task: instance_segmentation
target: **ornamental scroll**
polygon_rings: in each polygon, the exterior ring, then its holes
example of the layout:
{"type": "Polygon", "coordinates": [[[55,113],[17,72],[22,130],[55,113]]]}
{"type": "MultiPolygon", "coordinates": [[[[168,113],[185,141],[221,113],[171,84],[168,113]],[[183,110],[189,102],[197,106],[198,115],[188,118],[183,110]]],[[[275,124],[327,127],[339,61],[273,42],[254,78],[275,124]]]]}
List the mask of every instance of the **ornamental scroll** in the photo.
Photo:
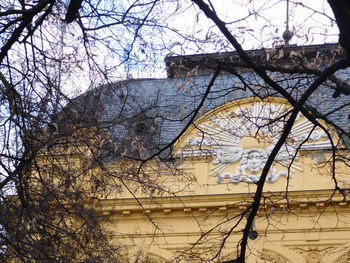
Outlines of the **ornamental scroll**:
{"type": "MultiPolygon", "coordinates": [[[[198,124],[195,131],[191,133],[182,149],[182,157],[191,157],[212,156],[212,166],[209,174],[216,177],[219,184],[224,181],[234,183],[245,182],[250,183],[254,183],[258,181],[262,170],[270,154],[278,140],[283,130],[284,126],[290,115],[290,107],[285,104],[281,104],[258,101],[242,104],[238,106],[214,112],[204,121],[198,124]]],[[[290,176],[297,171],[302,171],[301,165],[298,161],[298,154],[300,150],[317,150],[330,148],[331,144],[325,131],[309,122],[304,116],[300,114],[295,123],[289,136],[277,155],[268,175],[266,179],[269,183],[273,183],[283,176],[290,176]]]]}

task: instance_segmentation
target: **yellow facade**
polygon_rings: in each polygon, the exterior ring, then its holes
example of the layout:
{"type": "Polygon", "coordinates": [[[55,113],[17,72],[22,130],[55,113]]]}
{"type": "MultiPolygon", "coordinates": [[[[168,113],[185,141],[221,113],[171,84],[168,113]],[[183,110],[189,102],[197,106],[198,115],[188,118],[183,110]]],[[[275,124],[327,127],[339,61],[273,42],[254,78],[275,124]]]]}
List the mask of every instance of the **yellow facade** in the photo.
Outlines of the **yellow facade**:
{"type": "MultiPolygon", "coordinates": [[[[173,152],[176,162],[172,168],[153,163],[148,166],[148,172],[164,185],[164,191],[151,196],[135,191],[125,191],[123,198],[119,195],[96,199],[91,206],[107,217],[106,228],[112,231],[116,242],[126,245],[129,258],[148,258],[149,262],[219,262],[236,259],[247,213],[256,189],[256,183],[268,155],[278,138],[290,108],[284,100],[278,98],[262,100],[248,98],[223,105],[203,115],[182,137],[175,145],[173,152]]],[[[265,184],[261,205],[252,230],[256,231],[258,236],[250,238],[248,245],[247,262],[339,263],[350,262],[350,210],[347,192],[350,184],[350,173],[344,162],[338,161],[333,162],[332,147],[337,146],[337,154],[342,155],[342,143],[333,129],[324,123],[326,130],[316,128],[300,115],[295,123],[290,136],[278,155],[265,184]],[[334,178],[342,191],[337,191],[334,178]]]]}

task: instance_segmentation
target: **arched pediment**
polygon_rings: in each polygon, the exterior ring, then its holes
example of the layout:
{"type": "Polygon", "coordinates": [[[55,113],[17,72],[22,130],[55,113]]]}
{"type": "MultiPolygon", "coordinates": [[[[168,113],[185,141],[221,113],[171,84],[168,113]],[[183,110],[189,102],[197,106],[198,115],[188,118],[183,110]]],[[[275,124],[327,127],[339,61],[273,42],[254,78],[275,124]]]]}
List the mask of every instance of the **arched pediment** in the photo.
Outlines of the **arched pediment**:
{"type": "Polygon", "coordinates": [[[266,263],[306,263],[306,261],[302,256],[287,248],[282,246],[275,245],[269,244],[270,245],[265,245],[259,257],[259,261],[257,262],[266,263]]]}
{"type": "Polygon", "coordinates": [[[260,262],[267,263],[293,263],[285,257],[271,250],[263,250],[259,258],[260,262]]]}
{"type": "MultiPolygon", "coordinates": [[[[258,181],[262,170],[268,157],[279,138],[288,119],[292,108],[283,98],[270,98],[262,100],[255,98],[249,98],[228,103],[208,112],[199,118],[193,126],[178,142],[175,149],[176,155],[188,160],[206,160],[209,167],[208,176],[216,178],[216,183],[253,183],[258,181]]],[[[290,134],[278,154],[266,180],[270,183],[275,183],[282,177],[290,177],[303,172],[302,160],[300,152],[307,151],[315,153],[333,148],[330,137],[334,145],[340,142],[333,129],[322,122],[324,129],[315,126],[301,114],[299,114],[290,134]]],[[[315,160],[320,163],[323,160],[315,160]]]]}

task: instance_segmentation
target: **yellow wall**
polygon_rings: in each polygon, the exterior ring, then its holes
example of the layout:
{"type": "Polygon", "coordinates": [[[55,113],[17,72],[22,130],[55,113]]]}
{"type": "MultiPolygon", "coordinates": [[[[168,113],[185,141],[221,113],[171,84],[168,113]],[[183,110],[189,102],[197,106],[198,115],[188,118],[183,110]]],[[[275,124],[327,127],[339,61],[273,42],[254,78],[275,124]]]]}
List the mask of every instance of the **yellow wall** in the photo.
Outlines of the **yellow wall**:
{"type": "MultiPolygon", "coordinates": [[[[196,124],[178,141],[174,150],[176,165],[171,169],[156,162],[148,164],[145,169],[148,174],[164,186],[165,192],[155,193],[152,198],[138,190],[126,191],[123,197],[111,194],[108,198],[95,199],[92,206],[109,219],[106,228],[113,231],[116,242],[121,242],[127,246],[131,258],[140,250],[155,262],[175,260],[183,262],[216,262],[220,259],[234,259],[246,220],[244,214],[251,202],[256,186],[252,183],[241,181],[233,183],[230,178],[224,178],[218,183],[218,174],[235,174],[239,177],[246,173],[258,177],[262,169],[256,172],[243,164],[242,157],[233,152],[234,150],[246,152],[251,148],[260,148],[266,155],[269,146],[273,146],[278,138],[278,129],[272,132],[258,130],[254,125],[264,126],[266,119],[280,117],[290,109],[283,99],[274,99],[262,102],[255,99],[245,99],[240,101],[229,103],[209,112],[197,120],[196,124]],[[231,127],[229,133],[221,126],[214,123],[221,118],[230,121],[244,121],[231,127]],[[231,159],[237,157],[237,161],[215,161],[218,157],[218,150],[225,148],[231,159]],[[254,124],[248,125],[243,114],[253,114],[249,118],[261,118],[254,124]],[[236,135],[236,132],[247,127],[251,129],[236,135]],[[235,141],[233,146],[218,145],[235,141]],[[234,225],[233,233],[226,239],[227,234],[234,225]],[[197,144],[192,142],[202,137],[202,142],[197,144]],[[217,145],[209,144],[208,139],[214,140],[217,145]],[[217,169],[221,170],[216,174],[212,172],[217,169]]],[[[291,167],[295,171],[280,176],[275,182],[265,182],[263,201],[253,227],[259,234],[258,239],[249,241],[247,262],[276,262],[315,263],[350,262],[350,210],[347,192],[334,191],[335,183],[332,177],[332,156],[331,145],[326,136],[317,136],[323,130],[307,125],[304,116],[299,116],[288,142],[294,147],[306,138],[296,138],[315,131],[313,139],[309,139],[301,150],[293,152],[294,162],[291,157],[281,158],[275,166],[276,174],[288,170],[288,165],[294,163],[291,167]]],[[[334,165],[339,188],[350,188],[350,174],[344,163],[337,161],[334,165]]],[[[332,138],[334,145],[343,146],[334,131],[323,123],[332,138]]],[[[284,126],[272,122],[271,127],[284,126]]],[[[343,154],[339,149],[336,154],[343,154]]],[[[119,169],[116,163],[114,169],[119,169]]]]}

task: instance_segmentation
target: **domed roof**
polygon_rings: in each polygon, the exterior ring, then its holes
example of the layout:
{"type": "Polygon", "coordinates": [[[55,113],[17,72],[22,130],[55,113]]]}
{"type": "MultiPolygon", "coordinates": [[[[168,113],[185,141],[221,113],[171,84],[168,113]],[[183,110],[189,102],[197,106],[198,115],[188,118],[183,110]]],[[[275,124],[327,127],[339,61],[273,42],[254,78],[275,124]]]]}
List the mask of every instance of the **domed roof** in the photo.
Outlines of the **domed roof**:
{"type": "MultiPolygon", "coordinates": [[[[143,149],[143,153],[137,156],[141,158],[145,158],[165,145],[173,142],[193,117],[197,118],[204,113],[230,101],[256,96],[262,98],[273,96],[281,96],[272,89],[260,78],[255,73],[245,69],[238,75],[223,73],[218,75],[210,88],[208,87],[213,75],[210,71],[202,75],[194,74],[190,76],[171,77],[162,79],[132,79],[118,82],[96,88],[87,92],[74,100],[66,107],[63,119],[77,122],[84,127],[97,126],[110,134],[112,140],[121,145],[129,149],[136,145],[143,149]]],[[[314,108],[321,114],[325,116],[333,123],[347,130],[349,129],[350,97],[342,95],[334,98],[332,90],[327,84],[323,84],[313,93],[307,102],[308,106],[314,108]]],[[[315,75],[307,74],[293,74],[269,72],[270,77],[277,81],[289,93],[297,100],[315,78],[315,75]]],[[[345,78],[349,73],[345,70],[337,74],[339,78],[345,78]]]]}

